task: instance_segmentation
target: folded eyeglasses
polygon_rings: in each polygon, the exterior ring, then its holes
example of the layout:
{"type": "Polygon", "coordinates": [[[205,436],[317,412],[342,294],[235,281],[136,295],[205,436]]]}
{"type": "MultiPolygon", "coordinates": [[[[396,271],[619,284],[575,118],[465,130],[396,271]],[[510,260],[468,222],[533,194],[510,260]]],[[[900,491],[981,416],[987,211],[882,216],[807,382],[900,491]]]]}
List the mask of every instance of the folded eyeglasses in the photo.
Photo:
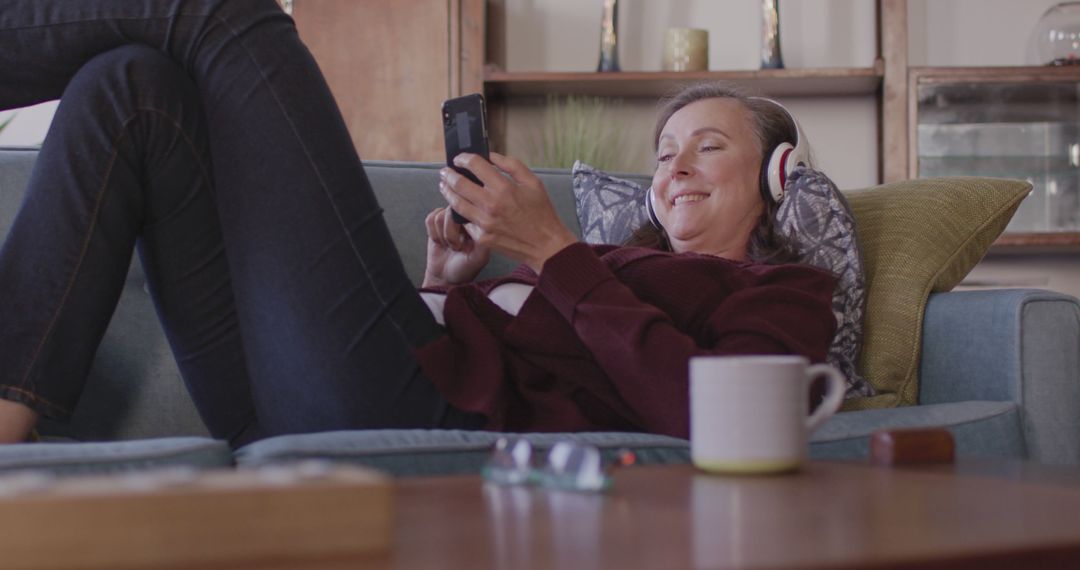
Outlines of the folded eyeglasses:
{"type": "Polygon", "coordinates": [[[601,451],[595,446],[569,441],[559,441],[552,446],[542,468],[534,467],[532,443],[524,439],[510,438],[498,438],[491,455],[481,471],[485,481],[500,485],[537,485],[547,488],[577,491],[603,491],[609,489],[612,483],[611,473],[618,467],[633,465],[637,459],[630,450],[619,450],[613,463],[605,465],[601,451]]]}

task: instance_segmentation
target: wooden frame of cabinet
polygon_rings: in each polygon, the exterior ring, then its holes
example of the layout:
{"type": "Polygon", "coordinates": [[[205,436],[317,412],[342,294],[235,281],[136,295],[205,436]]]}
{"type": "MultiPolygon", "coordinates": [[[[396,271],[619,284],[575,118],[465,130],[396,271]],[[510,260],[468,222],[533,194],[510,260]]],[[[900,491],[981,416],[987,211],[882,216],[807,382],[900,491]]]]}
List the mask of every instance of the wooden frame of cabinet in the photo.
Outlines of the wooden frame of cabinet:
{"type": "Polygon", "coordinates": [[[918,112],[918,88],[923,85],[967,83],[971,84],[986,83],[1027,83],[1080,82],[1080,68],[1074,67],[999,66],[1001,67],[918,67],[909,69],[907,102],[908,106],[908,115],[911,119],[907,132],[906,139],[908,147],[907,156],[906,177],[913,178],[918,176],[917,120],[918,112]]]}
{"type": "MultiPolygon", "coordinates": [[[[907,151],[906,177],[915,178],[919,174],[918,151],[918,88],[923,85],[966,83],[970,84],[989,83],[1025,83],[1080,82],[1080,68],[1066,67],[999,66],[995,67],[915,67],[908,70],[907,115],[910,119],[906,135],[907,151]]],[[[1002,235],[994,243],[994,252],[1041,249],[1048,252],[1074,250],[1080,245],[1080,232],[1010,232],[1002,235]]]]}
{"type": "Polygon", "coordinates": [[[880,144],[879,165],[881,181],[887,183],[906,179],[908,118],[907,90],[908,72],[908,13],[907,0],[878,0],[878,25],[879,57],[885,61],[880,103],[880,144]]]}

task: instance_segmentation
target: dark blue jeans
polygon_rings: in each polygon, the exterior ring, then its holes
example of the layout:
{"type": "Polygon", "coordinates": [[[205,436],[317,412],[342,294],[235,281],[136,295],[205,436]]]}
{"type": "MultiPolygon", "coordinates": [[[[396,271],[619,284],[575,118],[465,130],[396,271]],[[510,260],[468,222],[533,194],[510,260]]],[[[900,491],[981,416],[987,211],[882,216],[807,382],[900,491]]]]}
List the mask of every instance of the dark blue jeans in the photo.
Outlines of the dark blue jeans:
{"type": "Polygon", "coordinates": [[[444,334],[408,280],[343,121],[320,71],[297,35],[293,22],[272,0],[6,0],[0,3],[0,108],[11,108],[61,97],[61,103],[34,170],[25,202],[0,255],[0,397],[25,403],[42,414],[62,419],[74,407],[123,285],[133,249],[138,248],[156,306],[189,391],[212,434],[238,445],[266,436],[337,429],[395,427],[476,427],[478,420],[450,407],[420,370],[412,351],[444,334]]]}

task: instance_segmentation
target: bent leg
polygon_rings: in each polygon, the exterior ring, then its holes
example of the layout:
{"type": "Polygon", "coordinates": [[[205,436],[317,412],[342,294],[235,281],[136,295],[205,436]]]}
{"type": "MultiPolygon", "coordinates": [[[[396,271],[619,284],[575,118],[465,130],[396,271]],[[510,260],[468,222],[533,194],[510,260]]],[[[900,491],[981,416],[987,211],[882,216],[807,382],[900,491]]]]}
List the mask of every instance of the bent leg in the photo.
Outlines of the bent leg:
{"type": "Polygon", "coordinates": [[[196,81],[206,112],[219,210],[240,327],[259,419],[268,434],[360,427],[432,426],[441,422],[448,406],[416,364],[412,351],[441,332],[407,278],[336,105],[314,61],[299,40],[292,22],[271,0],[101,0],[82,2],[55,0],[14,0],[0,4],[0,105],[23,104],[53,96],[65,75],[93,54],[134,40],[167,52],[196,81]]]}
{"type": "Polygon", "coordinates": [[[188,77],[162,53],[144,46],[125,46],[99,55],[79,70],[66,89],[49,134],[34,167],[26,199],[0,255],[0,316],[6,324],[0,332],[0,394],[49,416],[65,419],[77,401],[97,348],[118,300],[137,238],[151,293],[193,400],[212,434],[236,442],[254,438],[257,430],[214,197],[205,123],[197,91],[188,77]]]}
{"type": "Polygon", "coordinates": [[[29,406],[12,401],[0,400],[0,444],[19,443],[27,440],[39,416],[29,406]]]}

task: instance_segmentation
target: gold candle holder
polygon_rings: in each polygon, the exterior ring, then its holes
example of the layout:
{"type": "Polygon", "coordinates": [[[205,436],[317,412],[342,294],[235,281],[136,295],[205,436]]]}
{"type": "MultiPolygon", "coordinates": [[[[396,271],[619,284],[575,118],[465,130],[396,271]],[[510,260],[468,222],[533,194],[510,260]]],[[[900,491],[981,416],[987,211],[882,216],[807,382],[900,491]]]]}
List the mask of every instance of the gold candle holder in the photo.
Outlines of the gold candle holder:
{"type": "Polygon", "coordinates": [[[665,33],[663,70],[668,71],[708,71],[708,31],[703,29],[685,28],[669,28],[665,33]]]}

